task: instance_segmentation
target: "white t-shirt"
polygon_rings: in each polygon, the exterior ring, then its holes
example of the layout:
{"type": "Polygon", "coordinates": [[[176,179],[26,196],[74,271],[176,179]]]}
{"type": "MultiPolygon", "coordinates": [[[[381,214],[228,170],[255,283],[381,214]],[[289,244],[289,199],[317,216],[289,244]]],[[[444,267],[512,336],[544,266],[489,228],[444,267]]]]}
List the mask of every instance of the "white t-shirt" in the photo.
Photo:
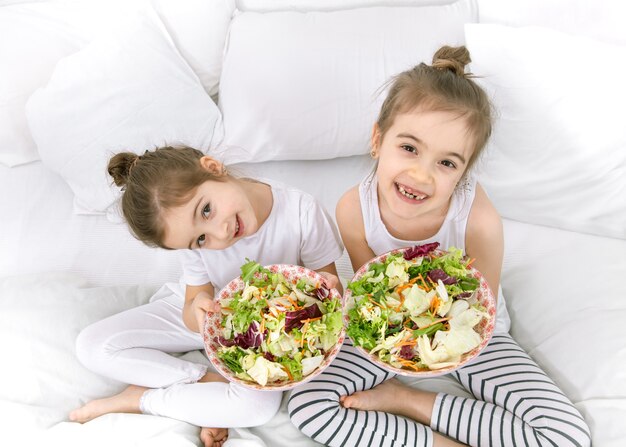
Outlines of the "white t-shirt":
{"type": "MultiPolygon", "coordinates": [[[[422,241],[407,241],[396,238],[390,234],[383,222],[380,215],[377,191],[377,180],[375,175],[370,174],[359,184],[359,192],[366,240],[369,246],[377,256],[394,249],[435,242],[440,242],[440,249],[447,249],[452,246],[465,251],[465,238],[467,222],[475,196],[476,186],[476,181],[473,177],[464,178],[454,191],[449,208],[443,224],[435,235],[422,241]]],[[[497,310],[495,332],[509,332],[510,326],[510,319],[503,296],[501,286],[498,290],[497,310]]]]}
{"type": "Polygon", "coordinates": [[[343,254],[343,246],[336,227],[321,205],[309,194],[281,183],[264,179],[263,183],[271,185],[273,205],[269,216],[259,229],[253,234],[240,240],[233,245],[223,250],[200,249],[188,250],[180,250],[183,268],[182,282],[188,285],[203,285],[212,282],[216,293],[233,279],[241,274],[240,268],[248,258],[263,265],[276,264],[289,264],[300,265],[315,270],[335,262],[343,254]]]}

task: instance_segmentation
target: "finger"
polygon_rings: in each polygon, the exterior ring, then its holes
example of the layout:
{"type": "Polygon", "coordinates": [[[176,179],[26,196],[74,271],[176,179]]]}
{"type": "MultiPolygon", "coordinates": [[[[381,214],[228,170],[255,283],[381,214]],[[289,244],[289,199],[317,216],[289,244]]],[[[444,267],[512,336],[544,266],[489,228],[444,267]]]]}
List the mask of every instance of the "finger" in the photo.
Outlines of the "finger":
{"type": "Polygon", "coordinates": [[[207,311],[212,312],[220,312],[221,310],[221,305],[217,302],[213,300],[209,300],[207,308],[208,307],[207,311]]]}
{"type": "Polygon", "coordinates": [[[198,332],[202,333],[204,330],[205,320],[206,314],[204,311],[200,310],[200,312],[196,312],[196,318],[198,325],[198,332]]]}

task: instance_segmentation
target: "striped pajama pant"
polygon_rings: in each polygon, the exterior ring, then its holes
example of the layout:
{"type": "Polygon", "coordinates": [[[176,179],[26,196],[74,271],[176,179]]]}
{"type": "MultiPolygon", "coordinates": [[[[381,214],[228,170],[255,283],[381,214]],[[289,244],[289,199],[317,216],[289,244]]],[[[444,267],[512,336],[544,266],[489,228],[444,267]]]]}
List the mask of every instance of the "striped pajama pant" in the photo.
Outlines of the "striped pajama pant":
{"type": "Polygon", "coordinates": [[[345,409],[339,404],[339,397],[371,388],[394,376],[369,361],[356,350],[347,339],[338,356],[324,372],[309,382],[293,390],[288,405],[291,422],[307,436],[322,444],[330,446],[431,446],[433,442],[433,430],[469,446],[589,446],[591,442],[589,429],[578,411],[553,382],[508,334],[495,334],[486,348],[473,362],[444,377],[464,388],[463,397],[441,392],[437,394],[429,427],[404,417],[382,412],[345,409]]]}

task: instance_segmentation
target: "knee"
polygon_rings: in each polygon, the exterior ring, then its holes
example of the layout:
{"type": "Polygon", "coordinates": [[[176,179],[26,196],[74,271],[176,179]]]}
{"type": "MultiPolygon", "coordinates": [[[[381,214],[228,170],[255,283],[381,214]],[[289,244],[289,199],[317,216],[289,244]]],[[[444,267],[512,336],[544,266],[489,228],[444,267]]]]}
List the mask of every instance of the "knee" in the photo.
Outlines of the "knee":
{"type": "Polygon", "coordinates": [[[539,445],[543,447],[552,447],[555,445],[566,447],[590,447],[592,443],[590,429],[584,420],[570,420],[566,426],[560,423],[554,425],[548,429],[538,430],[538,435],[539,445]]]}
{"type": "Polygon", "coordinates": [[[282,400],[282,393],[278,392],[274,393],[263,392],[264,395],[260,401],[256,402],[256,405],[250,405],[249,407],[250,413],[247,419],[250,427],[261,426],[271,421],[278,412],[280,408],[282,400]]]}
{"type": "Polygon", "coordinates": [[[75,345],[76,355],[81,364],[91,370],[98,370],[98,366],[107,355],[108,349],[107,351],[105,339],[102,332],[98,327],[98,323],[94,323],[81,331],[76,339],[75,345]]]}
{"type": "Polygon", "coordinates": [[[331,421],[342,408],[339,401],[339,396],[335,393],[329,390],[325,390],[305,385],[305,386],[294,389],[288,400],[287,407],[288,413],[291,421],[299,430],[308,435],[307,427],[311,421],[315,420],[314,426],[320,424],[325,425],[331,422],[331,421]]]}

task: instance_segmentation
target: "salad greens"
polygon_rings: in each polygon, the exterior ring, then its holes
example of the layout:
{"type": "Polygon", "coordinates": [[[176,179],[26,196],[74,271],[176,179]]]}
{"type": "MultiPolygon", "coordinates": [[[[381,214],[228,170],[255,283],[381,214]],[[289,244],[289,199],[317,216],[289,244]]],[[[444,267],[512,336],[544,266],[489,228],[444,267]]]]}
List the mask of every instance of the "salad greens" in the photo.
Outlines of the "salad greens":
{"type": "Polygon", "coordinates": [[[462,354],[470,351],[481,343],[481,336],[472,328],[484,318],[489,317],[484,307],[478,303],[475,292],[479,287],[479,281],[470,274],[470,261],[463,256],[462,250],[452,247],[448,251],[436,250],[440,243],[433,243],[416,246],[388,256],[383,262],[372,263],[361,277],[347,284],[352,296],[349,304],[347,333],[355,344],[376,355],[380,360],[397,368],[415,371],[434,370],[456,365],[460,362],[462,354]]]}
{"type": "Polygon", "coordinates": [[[253,261],[249,261],[241,267],[244,288],[228,298],[220,301],[222,335],[217,338],[218,346],[217,355],[224,363],[240,379],[262,384],[298,381],[313,372],[322,362],[327,354],[336,344],[342,329],[342,312],[340,300],[333,297],[325,286],[304,277],[293,283],[289,281],[279,272],[275,273],[253,261]]]}

